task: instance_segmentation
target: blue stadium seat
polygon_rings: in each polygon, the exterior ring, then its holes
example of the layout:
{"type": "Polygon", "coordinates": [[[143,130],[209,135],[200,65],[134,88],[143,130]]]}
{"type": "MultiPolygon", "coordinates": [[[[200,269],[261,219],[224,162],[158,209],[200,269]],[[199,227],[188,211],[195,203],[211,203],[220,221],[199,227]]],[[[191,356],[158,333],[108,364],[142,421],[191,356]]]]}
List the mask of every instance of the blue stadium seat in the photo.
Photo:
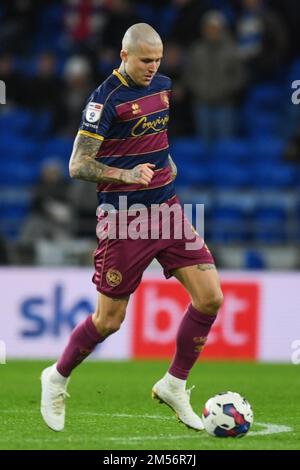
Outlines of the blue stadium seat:
{"type": "Polygon", "coordinates": [[[173,139],[170,143],[170,152],[173,159],[181,163],[187,163],[192,162],[199,163],[202,161],[204,161],[207,155],[207,151],[206,147],[200,139],[192,138],[179,138],[173,139]]]}
{"type": "Polygon", "coordinates": [[[53,159],[59,160],[63,166],[65,175],[68,175],[68,166],[70,157],[72,152],[73,142],[73,138],[56,137],[47,141],[46,141],[41,150],[41,160],[43,161],[53,159]]]}
{"type": "Polygon", "coordinates": [[[282,87],[278,85],[271,83],[264,83],[256,86],[251,89],[248,93],[246,105],[256,109],[265,110],[277,111],[284,97],[282,87]]]}
{"type": "Polygon", "coordinates": [[[73,139],[71,138],[57,137],[47,140],[43,147],[41,152],[44,156],[48,157],[55,156],[59,156],[62,158],[69,158],[71,154],[73,143],[73,139]]]}
{"type": "Polygon", "coordinates": [[[279,117],[277,112],[266,111],[262,111],[258,110],[250,113],[246,119],[247,134],[254,138],[259,138],[267,136],[274,137],[278,136],[279,126],[279,117]]]}
{"type": "Polygon", "coordinates": [[[188,163],[184,165],[179,165],[178,170],[177,176],[175,181],[175,185],[183,187],[192,187],[200,189],[210,184],[210,168],[208,164],[201,165],[199,161],[199,163],[188,163]]]}
{"type": "Polygon", "coordinates": [[[33,112],[29,110],[23,109],[16,110],[11,110],[5,111],[0,114],[0,134],[16,134],[20,136],[26,136],[31,131],[33,124],[34,119],[33,112]]]}
{"type": "Polygon", "coordinates": [[[28,200],[18,201],[2,201],[0,211],[0,233],[12,240],[14,240],[18,238],[21,228],[29,213],[30,205],[28,200]]]}
{"type": "Polygon", "coordinates": [[[16,136],[12,139],[11,135],[1,135],[0,146],[0,153],[3,157],[3,161],[7,162],[7,160],[17,162],[17,161],[24,162],[28,162],[28,165],[31,161],[35,161],[39,154],[39,144],[35,140],[22,138],[17,138],[16,136]]]}
{"type": "Polygon", "coordinates": [[[274,162],[279,162],[283,155],[283,152],[286,145],[284,139],[269,138],[268,137],[257,139],[252,141],[250,147],[251,156],[251,160],[255,160],[263,162],[269,161],[271,162],[276,161],[274,162]]]}
{"type": "Polygon", "coordinates": [[[258,251],[253,249],[248,249],[250,250],[246,250],[245,255],[244,268],[248,270],[258,270],[265,269],[266,267],[266,261],[264,258],[262,253],[258,251]]]}
{"type": "Polygon", "coordinates": [[[248,240],[247,223],[247,216],[241,210],[230,207],[224,207],[220,208],[216,208],[212,209],[208,218],[206,225],[206,229],[207,237],[210,242],[219,243],[233,243],[244,242],[248,240]]]}
{"type": "Polygon", "coordinates": [[[253,211],[257,204],[257,200],[258,198],[257,193],[251,190],[242,191],[238,191],[238,194],[235,189],[231,190],[226,189],[224,190],[219,190],[218,192],[214,192],[214,203],[218,208],[227,207],[231,207],[237,209],[241,211],[245,214],[249,214],[253,211]]]}
{"type": "Polygon", "coordinates": [[[23,205],[21,202],[15,202],[17,203],[13,203],[2,205],[1,204],[0,217],[2,219],[10,219],[23,218],[27,216],[30,208],[29,204],[26,201],[23,205]]]}
{"type": "Polygon", "coordinates": [[[209,180],[210,170],[207,164],[206,159],[207,154],[205,146],[200,139],[190,138],[179,138],[177,139],[173,139],[170,145],[170,153],[178,168],[178,174],[175,182],[176,186],[187,187],[191,186],[196,188],[200,188],[209,184],[209,180]]]}
{"type": "Polygon", "coordinates": [[[55,51],[59,52],[63,46],[62,35],[62,26],[64,14],[64,5],[56,2],[55,4],[46,7],[42,9],[39,15],[39,28],[36,34],[32,47],[35,53],[44,52],[42,51],[48,50],[55,51]]]}
{"type": "Polygon", "coordinates": [[[281,208],[271,207],[266,207],[264,208],[260,208],[255,211],[254,218],[254,236],[256,242],[271,243],[283,243],[287,241],[287,214],[285,210],[281,208]]]}
{"type": "Polygon", "coordinates": [[[254,165],[252,169],[253,183],[255,187],[263,189],[291,189],[295,186],[296,182],[296,172],[294,166],[283,163],[279,164],[274,162],[272,164],[268,162],[262,163],[254,165]]]}
{"type": "Polygon", "coordinates": [[[38,181],[39,175],[39,169],[37,164],[36,164],[20,161],[15,161],[11,160],[6,162],[2,162],[0,166],[0,185],[8,185],[13,183],[16,185],[25,185],[25,186],[34,184],[38,181]]]}
{"type": "Polygon", "coordinates": [[[8,110],[0,114],[0,145],[3,140],[14,139],[23,139],[38,138],[47,134],[51,128],[52,122],[52,115],[48,112],[36,112],[26,109],[8,110]]]}
{"type": "Polygon", "coordinates": [[[249,186],[250,182],[249,174],[248,170],[245,166],[237,165],[232,163],[218,162],[212,162],[211,175],[211,182],[216,189],[223,189],[244,188],[249,186]]]}
{"type": "Polygon", "coordinates": [[[43,138],[47,136],[50,132],[52,125],[53,120],[53,116],[51,112],[47,111],[41,111],[35,113],[35,122],[33,131],[33,135],[37,138],[43,138]]]}
{"type": "Polygon", "coordinates": [[[225,162],[238,162],[247,161],[251,156],[251,151],[248,140],[238,139],[230,139],[226,140],[221,140],[215,143],[212,147],[210,151],[210,158],[225,162]]]}

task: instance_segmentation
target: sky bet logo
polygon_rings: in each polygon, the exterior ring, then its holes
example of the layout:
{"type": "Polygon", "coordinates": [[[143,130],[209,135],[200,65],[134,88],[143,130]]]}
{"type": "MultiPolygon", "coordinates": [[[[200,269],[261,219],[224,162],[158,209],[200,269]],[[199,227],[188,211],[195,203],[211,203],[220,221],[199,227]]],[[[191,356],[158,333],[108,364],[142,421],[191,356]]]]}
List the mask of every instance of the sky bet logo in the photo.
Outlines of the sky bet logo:
{"type": "Polygon", "coordinates": [[[57,337],[64,333],[69,333],[76,325],[80,321],[93,312],[93,304],[85,298],[81,298],[69,306],[64,298],[64,290],[62,285],[56,285],[48,297],[35,297],[27,298],[21,305],[21,314],[28,324],[20,332],[21,336],[30,338],[35,337],[39,337],[46,334],[57,337]]]}

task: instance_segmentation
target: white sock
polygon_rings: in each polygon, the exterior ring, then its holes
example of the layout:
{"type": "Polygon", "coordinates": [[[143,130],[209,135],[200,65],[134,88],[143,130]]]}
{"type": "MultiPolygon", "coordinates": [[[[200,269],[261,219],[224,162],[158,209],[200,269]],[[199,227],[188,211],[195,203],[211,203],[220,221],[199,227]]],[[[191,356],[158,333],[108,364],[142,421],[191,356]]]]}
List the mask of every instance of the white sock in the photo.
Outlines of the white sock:
{"type": "Polygon", "coordinates": [[[52,367],[51,375],[50,376],[51,382],[58,384],[64,385],[67,383],[68,379],[68,378],[65,377],[58,372],[56,366],[57,364],[55,363],[52,367]]]}
{"type": "Polygon", "coordinates": [[[180,379],[172,375],[168,372],[167,372],[164,377],[164,378],[167,382],[167,383],[171,385],[175,388],[181,389],[185,389],[186,387],[186,380],[180,379]]]}

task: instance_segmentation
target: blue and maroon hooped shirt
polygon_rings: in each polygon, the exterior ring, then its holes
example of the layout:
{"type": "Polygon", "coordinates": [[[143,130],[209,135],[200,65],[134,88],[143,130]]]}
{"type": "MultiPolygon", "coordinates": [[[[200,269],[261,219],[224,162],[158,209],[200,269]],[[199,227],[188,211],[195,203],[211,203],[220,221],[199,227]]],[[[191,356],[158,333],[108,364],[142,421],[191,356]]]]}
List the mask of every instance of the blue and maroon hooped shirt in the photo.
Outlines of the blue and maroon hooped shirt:
{"type": "Polygon", "coordinates": [[[168,160],[169,148],[167,133],[167,126],[169,118],[169,102],[171,90],[171,80],[164,75],[156,74],[148,87],[131,86],[123,76],[116,70],[92,93],[83,112],[82,122],[78,133],[89,136],[103,141],[97,156],[98,161],[110,166],[119,168],[130,169],[141,163],[152,163],[156,165],[151,183],[146,187],[138,184],[130,185],[119,183],[101,183],[97,185],[99,204],[108,203],[118,209],[119,196],[127,196],[127,206],[138,203],[148,206],[152,204],[159,204],[175,196],[175,192],[168,160]]]}

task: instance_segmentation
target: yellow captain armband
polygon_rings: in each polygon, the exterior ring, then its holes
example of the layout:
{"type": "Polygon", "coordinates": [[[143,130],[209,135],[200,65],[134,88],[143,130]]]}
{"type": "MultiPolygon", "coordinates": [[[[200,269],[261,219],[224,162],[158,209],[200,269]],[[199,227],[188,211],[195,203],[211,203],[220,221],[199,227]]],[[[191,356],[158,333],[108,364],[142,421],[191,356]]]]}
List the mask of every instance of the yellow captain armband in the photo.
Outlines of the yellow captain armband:
{"type": "Polygon", "coordinates": [[[104,137],[100,135],[87,131],[83,130],[79,130],[78,133],[79,135],[83,135],[94,138],[98,140],[103,141],[104,139],[104,137]]]}

